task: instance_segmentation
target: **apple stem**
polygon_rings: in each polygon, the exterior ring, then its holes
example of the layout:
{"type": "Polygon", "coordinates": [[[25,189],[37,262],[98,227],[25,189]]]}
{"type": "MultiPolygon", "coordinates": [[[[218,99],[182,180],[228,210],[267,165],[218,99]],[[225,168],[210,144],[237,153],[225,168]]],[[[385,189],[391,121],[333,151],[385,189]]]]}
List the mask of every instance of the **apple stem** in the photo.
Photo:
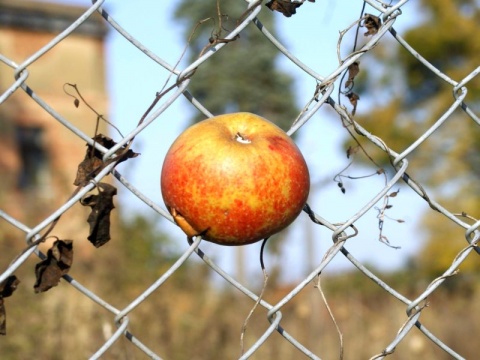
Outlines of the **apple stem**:
{"type": "Polygon", "coordinates": [[[252,142],[251,141],[243,136],[243,135],[238,132],[236,134],[235,140],[241,143],[247,144],[252,142]]]}

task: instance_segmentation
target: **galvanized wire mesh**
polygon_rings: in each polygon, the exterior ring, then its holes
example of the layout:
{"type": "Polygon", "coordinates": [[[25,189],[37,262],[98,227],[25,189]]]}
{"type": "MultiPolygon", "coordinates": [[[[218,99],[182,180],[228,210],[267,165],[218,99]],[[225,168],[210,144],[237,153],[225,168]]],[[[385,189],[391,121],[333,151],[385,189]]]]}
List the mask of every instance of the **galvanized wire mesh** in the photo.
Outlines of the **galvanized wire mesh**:
{"type": "MultiPolygon", "coordinates": [[[[113,174],[117,181],[164,218],[172,221],[170,214],[154,199],[150,199],[128,181],[127,177],[115,170],[117,151],[142,132],[153,122],[162,122],[162,113],[180,98],[184,97],[199,111],[209,118],[213,115],[188,90],[189,83],[195,80],[194,70],[222,51],[228,51],[228,40],[233,39],[248,26],[257,28],[263,35],[266,42],[270,42],[291,62],[302,72],[315,80],[317,86],[312,91],[313,97],[305,100],[305,107],[297,119],[293,119],[288,135],[298,131],[322,108],[329,107],[337,113],[344,125],[350,127],[392,158],[394,173],[372,198],[361,206],[354,215],[341,224],[329,221],[328,215],[320,216],[320,211],[307,206],[305,210],[312,222],[329,230],[333,243],[327,250],[322,260],[311,269],[309,274],[279,301],[272,304],[259,298],[259,294],[239,282],[200,250],[201,240],[198,236],[172,266],[152,284],[146,284],[146,290],[123,308],[114,307],[111,300],[104,299],[68,275],[62,277],[78,291],[78,296],[87,298],[93,303],[111,313],[111,319],[118,328],[90,358],[98,359],[110,349],[120,337],[124,337],[149,357],[159,359],[163,355],[156,353],[130,330],[131,321],[128,315],[153,293],[162,291],[162,285],[195,253],[228,283],[267,310],[266,320],[270,324],[263,334],[244,352],[241,358],[248,358],[265,343],[270,336],[276,332],[309,358],[316,359],[323,355],[314,353],[286,329],[282,327],[282,309],[306,287],[313,282],[335,257],[344,256],[366,277],[370,279],[405,307],[406,314],[404,322],[393,339],[385,339],[386,347],[379,349],[374,358],[383,358],[391,354],[415,327],[433,343],[454,358],[462,358],[460,349],[453,349],[436,335],[436,331],[423,326],[421,319],[427,297],[438,289],[456,270],[472,252],[478,252],[477,242],[480,236],[480,221],[476,219],[466,219],[443,206],[427,194],[421,184],[407,174],[409,167],[409,157],[422,143],[435,136],[436,130],[451,119],[453,111],[462,110],[469,120],[480,126],[480,118],[464,100],[469,90],[469,83],[480,74],[480,66],[474,69],[463,79],[452,79],[422,56],[422,49],[412,48],[394,28],[395,23],[402,15],[402,8],[408,1],[397,1],[393,6],[381,1],[365,0],[370,12],[375,12],[382,21],[378,28],[363,45],[342,59],[336,70],[324,75],[324,70],[310,68],[292,53],[258,20],[257,15],[262,11],[269,11],[262,3],[253,1],[245,3],[246,14],[236,28],[192,63],[180,70],[151,51],[115,21],[104,7],[106,1],[94,1],[88,10],[51,41],[18,65],[9,58],[9,54],[0,54],[0,61],[14,69],[14,76],[9,87],[1,94],[0,105],[6,102],[11,95],[17,92],[24,92],[56,121],[66,126],[64,131],[73,133],[87,143],[95,146],[102,153],[105,162],[111,161],[96,177],[78,191],[67,201],[42,221],[30,227],[1,209],[0,215],[3,219],[2,227],[9,226],[17,228],[25,233],[26,246],[0,275],[0,283],[21,268],[31,256],[46,257],[38,249],[38,245],[35,241],[61,215],[81,199],[109,174],[113,174]],[[118,32],[154,63],[170,72],[176,80],[176,86],[163,94],[156,108],[151,111],[142,123],[110,149],[94,144],[91,138],[53,108],[29,86],[29,68],[42,56],[60,44],[95,12],[99,13],[111,30],[118,32]],[[418,60],[418,66],[423,66],[451,87],[453,97],[449,107],[432,126],[400,153],[393,151],[386,142],[370,133],[357,122],[347,108],[332,99],[339,79],[351,66],[386,38],[394,39],[418,60]],[[452,222],[464,231],[464,238],[451,240],[465,243],[465,247],[452,261],[451,266],[424,288],[415,299],[408,298],[390,286],[346,250],[345,245],[357,235],[356,224],[363,216],[385,198],[401,181],[406,184],[433,209],[444,215],[444,222],[452,222]]],[[[472,39],[478,37],[472,33],[472,39]]]]}

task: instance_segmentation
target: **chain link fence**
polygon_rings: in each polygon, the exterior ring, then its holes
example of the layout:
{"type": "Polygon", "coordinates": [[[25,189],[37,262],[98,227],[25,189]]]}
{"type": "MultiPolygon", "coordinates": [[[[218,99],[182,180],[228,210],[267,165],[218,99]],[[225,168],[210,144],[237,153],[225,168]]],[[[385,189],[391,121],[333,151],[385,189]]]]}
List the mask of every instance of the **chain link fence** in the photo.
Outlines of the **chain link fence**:
{"type": "MultiPolygon", "coordinates": [[[[82,182],[71,198],[42,220],[30,227],[20,221],[14,216],[1,209],[2,228],[11,227],[24,232],[26,245],[0,274],[2,301],[10,295],[16,287],[15,272],[26,265],[29,258],[36,256],[43,260],[54,259],[61,270],[62,262],[68,262],[68,251],[53,249],[53,255],[41,253],[38,247],[58,218],[98,186],[101,192],[108,191],[100,186],[105,178],[112,173],[116,181],[163,217],[172,222],[170,214],[153,199],[148,198],[114,167],[125,157],[125,152],[132,140],[154,122],[161,122],[163,113],[180,98],[185,98],[197,109],[207,117],[213,116],[189,91],[189,83],[195,80],[194,70],[222,51],[228,51],[228,44],[248,26],[257,28],[266,42],[271,42],[297,69],[315,80],[317,85],[310,99],[305,99],[304,109],[292,123],[288,135],[298,132],[321,109],[326,107],[334,110],[345,127],[360,135],[391,158],[393,174],[370,200],[366,202],[346,221],[340,224],[334,222],[313,207],[306,206],[304,210],[313,223],[328,230],[333,241],[322,260],[311,269],[309,274],[277,302],[271,303],[261,298],[259,292],[251,289],[233,277],[201,250],[201,240],[198,236],[169,269],[165,272],[127,305],[121,308],[114,306],[114,299],[104,299],[94,291],[66,273],[59,272],[65,281],[78,292],[73,296],[84,297],[96,306],[108,311],[116,328],[90,358],[97,359],[107,355],[119,338],[123,337],[150,358],[161,359],[162,354],[156,352],[134,332],[135,324],[130,316],[152,293],[161,292],[167,280],[195,254],[230,285],[243,293],[246,301],[266,310],[265,320],[269,327],[239,356],[244,359],[250,357],[265,344],[275,332],[308,358],[319,359],[322,353],[315,353],[304,344],[304,340],[282,324],[283,310],[304,289],[314,283],[334,258],[344,256],[364,276],[383,289],[385,296],[392,296],[406,311],[404,321],[393,338],[384,337],[384,346],[371,358],[379,359],[391,355],[413,329],[417,329],[435,345],[453,358],[462,359],[461,349],[453,349],[438,336],[436,329],[430,329],[421,322],[427,298],[450,278],[470,254],[479,252],[477,245],[480,235],[480,221],[465,214],[457,214],[428,195],[420,182],[408,174],[410,156],[428,139],[436,136],[436,130],[451,119],[454,111],[464,111],[468,120],[480,126],[480,117],[465,100],[472,80],[480,75],[480,65],[462,79],[453,79],[422,56],[422,50],[411,47],[394,28],[395,22],[404,15],[401,10],[408,1],[385,2],[372,0],[361,2],[355,6],[367,5],[372,16],[363,11],[357,22],[339,35],[340,40],[349,31],[361,25],[368,31],[368,40],[342,59],[338,67],[331,73],[320,75],[324,70],[310,68],[285,47],[256,17],[260,12],[274,10],[287,16],[301,16],[300,10],[311,11],[315,4],[303,1],[290,2],[282,0],[266,2],[270,9],[261,1],[245,2],[245,12],[235,28],[222,41],[214,41],[198,59],[181,70],[156,55],[116,22],[104,8],[106,1],[94,1],[86,11],[63,31],[20,64],[16,64],[7,54],[0,54],[0,61],[14,70],[14,76],[9,87],[1,94],[0,105],[5,104],[13,93],[23,92],[51,116],[49,121],[63,123],[65,132],[71,132],[101,153],[102,166],[92,179],[82,182]],[[92,138],[59,113],[29,85],[30,66],[65,40],[94,13],[99,13],[110,30],[118,32],[154,63],[170,72],[172,78],[176,79],[175,85],[159,94],[151,110],[134,130],[114,144],[107,146],[92,138]],[[391,196],[400,183],[406,184],[435,211],[443,215],[443,221],[454,223],[465,235],[451,241],[464,242],[464,247],[451,262],[451,266],[445,269],[442,275],[425,286],[416,298],[409,298],[392,287],[345,249],[345,245],[359,234],[355,225],[367,213],[391,196]],[[352,108],[334,100],[336,85],[345,73],[353,80],[358,61],[377,45],[388,38],[395,40],[418,60],[418,66],[424,67],[451,87],[452,99],[448,110],[439,116],[437,121],[399,153],[391,149],[388,143],[368,131],[354,119],[352,108]]],[[[350,104],[354,106],[357,99],[350,94],[350,104]]],[[[9,341],[8,336],[0,341],[9,341]]],[[[190,342],[185,335],[185,344],[190,342]]],[[[62,244],[68,249],[69,243],[62,244]]],[[[472,34],[472,42],[476,35],[472,34]]],[[[214,323],[215,319],[207,320],[214,323]]]]}

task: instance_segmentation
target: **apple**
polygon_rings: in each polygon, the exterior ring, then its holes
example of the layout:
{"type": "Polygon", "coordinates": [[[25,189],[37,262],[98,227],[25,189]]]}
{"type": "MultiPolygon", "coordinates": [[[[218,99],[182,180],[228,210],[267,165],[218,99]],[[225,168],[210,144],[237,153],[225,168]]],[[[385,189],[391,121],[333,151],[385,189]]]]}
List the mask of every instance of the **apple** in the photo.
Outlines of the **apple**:
{"type": "Polygon", "coordinates": [[[298,147],[284,131],[264,118],[250,113],[241,112],[217,116],[200,122],[186,129],[172,144],[165,157],[161,173],[161,189],[164,202],[175,221],[190,239],[194,236],[199,236],[208,241],[223,245],[243,245],[252,243],[268,237],[287,227],[296,219],[306,203],[310,186],[309,172],[305,161],[298,147]]]}

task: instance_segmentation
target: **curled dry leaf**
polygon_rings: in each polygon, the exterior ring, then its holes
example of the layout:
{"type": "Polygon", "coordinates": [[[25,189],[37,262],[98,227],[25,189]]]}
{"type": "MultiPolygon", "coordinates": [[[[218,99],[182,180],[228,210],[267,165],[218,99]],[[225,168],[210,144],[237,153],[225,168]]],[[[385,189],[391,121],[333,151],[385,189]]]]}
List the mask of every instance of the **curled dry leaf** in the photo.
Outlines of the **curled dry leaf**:
{"type": "Polygon", "coordinates": [[[37,293],[46,291],[58,284],[62,276],[68,273],[73,261],[73,240],[56,240],[48,251],[47,254],[47,258],[37,264],[35,268],[36,282],[34,285],[34,291],[37,293]]]}
{"type": "Polygon", "coordinates": [[[352,112],[352,116],[354,116],[355,115],[358,102],[358,101],[360,98],[358,94],[351,92],[349,92],[346,96],[349,100],[353,107],[352,112]]]}
{"type": "Polygon", "coordinates": [[[353,82],[356,76],[358,75],[359,71],[359,63],[360,62],[356,61],[349,65],[348,70],[348,79],[345,84],[345,88],[350,88],[352,85],[353,87],[353,82]]]}
{"type": "MultiPolygon", "coordinates": [[[[301,6],[304,2],[294,2],[287,0],[270,0],[265,4],[270,10],[275,11],[281,12],[284,16],[289,17],[290,17],[295,14],[296,14],[296,9],[301,6]]],[[[315,0],[308,0],[311,2],[315,2],[315,0]]]]}
{"type": "Polygon", "coordinates": [[[368,31],[363,34],[366,36],[374,35],[377,34],[379,29],[381,25],[381,20],[379,17],[369,14],[365,14],[364,20],[363,22],[363,26],[365,26],[367,30],[368,31]]]}
{"type": "Polygon", "coordinates": [[[174,208],[168,208],[168,209],[172,216],[175,222],[187,236],[189,240],[196,236],[200,235],[201,233],[192,227],[192,225],[174,208]]]}
{"type": "Polygon", "coordinates": [[[107,243],[110,239],[110,213],[115,207],[113,203],[113,198],[117,193],[117,189],[112,185],[105,183],[98,183],[97,190],[98,188],[98,195],[92,194],[86,196],[80,200],[82,205],[91,207],[91,212],[87,220],[90,226],[90,230],[88,240],[97,248],[107,243]]]}
{"type": "MultiPolygon", "coordinates": [[[[83,185],[95,177],[100,172],[104,165],[102,153],[91,145],[87,143],[87,151],[84,160],[79,164],[75,181],[74,180],[74,185],[78,186],[83,185]]],[[[94,142],[99,144],[108,149],[109,149],[116,145],[116,142],[110,138],[102,134],[98,134],[93,138],[94,142]]],[[[140,154],[134,152],[130,149],[127,150],[125,145],[114,154],[121,157],[118,161],[118,164],[130,158],[134,158],[140,154]]]]}
{"type": "Polygon", "coordinates": [[[20,281],[15,275],[11,275],[5,279],[0,285],[0,335],[6,335],[6,313],[4,303],[4,298],[11,296],[16,289],[20,281]]]}
{"type": "Polygon", "coordinates": [[[15,275],[11,275],[5,279],[1,284],[0,282],[0,297],[3,298],[10,297],[16,289],[20,281],[15,275]]]}
{"type": "Polygon", "coordinates": [[[4,301],[2,297],[0,297],[0,335],[6,335],[6,312],[4,304],[4,301]]]}
{"type": "Polygon", "coordinates": [[[96,176],[97,173],[101,170],[103,163],[100,152],[96,149],[92,151],[92,148],[89,144],[88,147],[85,158],[78,166],[76,178],[73,184],[77,186],[83,185],[96,176]]]}
{"type": "Polygon", "coordinates": [[[360,148],[360,146],[356,145],[358,146],[349,146],[346,152],[347,158],[349,158],[358,152],[360,148]]]}
{"type": "Polygon", "coordinates": [[[393,192],[387,195],[390,197],[396,197],[400,191],[400,189],[397,189],[399,190],[393,192]]]}

